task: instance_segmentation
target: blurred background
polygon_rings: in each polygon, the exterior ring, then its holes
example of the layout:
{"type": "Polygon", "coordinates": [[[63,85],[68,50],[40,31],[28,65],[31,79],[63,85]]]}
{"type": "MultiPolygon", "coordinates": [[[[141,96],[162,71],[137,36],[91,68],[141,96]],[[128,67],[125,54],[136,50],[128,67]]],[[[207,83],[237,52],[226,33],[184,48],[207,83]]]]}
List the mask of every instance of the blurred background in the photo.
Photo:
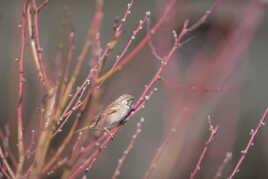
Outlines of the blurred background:
{"type": "MultiPolygon", "coordinates": [[[[209,136],[208,115],[211,115],[213,124],[221,126],[212,143],[198,173],[196,178],[213,178],[228,152],[232,152],[232,158],[221,175],[226,179],[234,167],[248,141],[250,130],[255,128],[267,105],[268,93],[267,77],[268,57],[267,51],[268,43],[268,25],[267,6],[256,0],[223,0],[213,15],[199,28],[188,35],[185,39],[194,38],[178,50],[163,72],[163,78],[181,85],[203,89],[215,89],[228,88],[216,93],[205,93],[197,90],[181,89],[160,81],[155,86],[158,90],[146,104],[144,108],[134,116],[99,157],[88,174],[89,178],[111,178],[119,159],[135,132],[136,124],[142,116],[145,120],[140,135],[136,140],[133,150],[129,153],[118,178],[138,179],[143,177],[155,153],[173,126],[173,121],[178,120],[178,126],[175,135],[162,155],[151,177],[158,179],[166,178],[170,179],[189,178],[199,158],[203,147],[209,136]]],[[[57,68],[61,65],[56,56],[60,42],[63,38],[68,42],[68,32],[75,31],[75,45],[73,59],[74,64],[84,43],[88,28],[95,11],[95,0],[53,0],[40,12],[40,24],[41,42],[44,49],[46,63],[50,68],[49,74],[52,79],[57,75],[57,68]]],[[[15,59],[19,56],[20,35],[18,25],[20,23],[21,1],[15,1],[1,0],[0,13],[0,85],[0,108],[1,114],[0,125],[3,130],[9,123],[11,134],[9,142],[15,149],[15,127],[18,81],[18,65],[15,59]]],[[[127,93],[138,97],[152,78],[161,63],[152,55],[151,48],[147,45],[136,55],[133,60],[106,82],[103,87],[100,108],[108,104],[122,94],[127,93]]],[[[157,33],[153,35],[152,42],[161,56],[166,56],[173,44],[172,29],[179,33],[185,18],[189,19],[191,24],[195,22],[210,8],[214,1],[210,0],[178,0],[172,11],[157,33]]],[[[123,28],[123,33],[116,48],[112,52],[106,65],[106,71],[113,64],[116,55],[120,53],[130,38],[133,31],[144,16],[146,11],[151,11],[151,27],[155,24],[168,4],[169,0],[148,0],[135,2],[127,21],[123,28]]],[[[25,88],[24,113],[25,135],[31,136],[30,131],[36,127],[42,98],[41,86],[37,78],[30,52],[28,43],[25,61],[26,81],[25,88]]],[[[268,156],[266,151],[268,147],[268,129],[265,125],[258,134],[253,146],[235,178],[244,179],[257,178],[261,179],[268,178],[267,168],[268,156]]],[[[103,48],[112,38],[113,26],[115,19],[121,19],[130,0],[104,0],[104,15],[101,27],[101,44],[103,48]]],[[[79,84],[85,77],[89,71],[89,55],[81,72],[79,84]]],[[[145,28],[137,36],[129,51],[141,41],[146,34],[145,28]]],[[[49,178],[57,178],[55,175],[49,178]]]]}

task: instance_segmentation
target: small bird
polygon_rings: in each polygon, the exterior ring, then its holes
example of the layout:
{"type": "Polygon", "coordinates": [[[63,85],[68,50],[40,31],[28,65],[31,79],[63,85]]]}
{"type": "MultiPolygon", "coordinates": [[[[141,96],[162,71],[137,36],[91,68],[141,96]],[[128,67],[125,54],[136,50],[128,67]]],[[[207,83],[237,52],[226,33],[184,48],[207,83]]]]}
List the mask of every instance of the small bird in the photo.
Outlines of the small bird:
{"type": "Polygon", "coordinates": [[[97,130],[93,133],[96,138],[97,138],[105,131],[110,135],[113,137],[111,133],[110,134],[110,130],[117,126],[128,114],[130,112],[132,105],[134,101],[134,96],[128,94],[124,94],[114,101],[109,105],[102,111],[96,115],[96,116],[89,126],[88,126],[77,131],[78,132],[80,132],[87,129],[92,129],[97,130]]]}

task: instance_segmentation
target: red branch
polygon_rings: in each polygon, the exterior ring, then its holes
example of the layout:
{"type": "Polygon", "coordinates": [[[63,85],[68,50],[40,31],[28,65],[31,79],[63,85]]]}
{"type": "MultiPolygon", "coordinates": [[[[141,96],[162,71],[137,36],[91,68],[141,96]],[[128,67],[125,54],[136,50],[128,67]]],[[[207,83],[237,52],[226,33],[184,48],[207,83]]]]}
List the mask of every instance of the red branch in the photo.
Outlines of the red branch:
{"type": "Polygon", "coordinates": [[[39,12],[41,9],[42,8],[47,5],[49,0],[46,0],[44,1],[38,6],[37,11],[39,12]]]}
{"type": "Polygon", "coordinates": [[[250,132],[251,136],[245,149],[241,151],[241,155],[242,154],[234,169],[231,174],[228,178],[228,179],[232,179],[235,175],[237,173],[238,173],[240,167],[247,154],[249,150],[253,145],[253,142],[256,136],[259,131],[265,124],[265,122],[264,122],[268,113],[268,107],[267,107],[258,124],[254,131],[250,132]]]}
{"type": "Polygon", "coordinates": [[[129,2],[128,5],[127,9],[122,19],[121,18],[121,22],[118,27],[117,26],[116,32],[120,32],[122,27],[126,21],[126,19],[131,12],[130,10],[132,7],[134,3],[134,0],[131,0],[130,4],[129,2]]]}
{"type": "MultiPolygon", "coordinates": [[[[81,153],[84,152],[89,153],[92,149],[94,146],[99,146],[99,150],[95,151],[85,162],[85,159],[83,158],[79,161],[77,165],[74,166],[74,168],[78,168],[73,172],[70,173],[72,173],[70,177],[69,178],[73,179],[85,168],[92,165],[92,162],[94,162],[96,158],[110,141],[111,139],[111,135],[107,134],[105,134],[97,140],[92,143],[87,147],[81,151],[81,153]],[[105,141],[100,146],[99,145],[99,141],[100,142],[107,137],[105,141]]],[[[139,111],[144,105],[147,99],[148,101],[157,90],[156,87],[154,90],[150,92],[150,93],[146,98],[146,100],[143,100],[139,107],[135,109],[126,117],[125,121],[127,121],[139,111]]],[[[118,127],[114,128],[111,132],[112,135],[115,136],[123,126],[124,125],[119,125],[118,127]]]]}
{"type": "Polygon", "coordinates": [[[217,124],[215,128],[212,127],[214,126],[210,125],[210,136],[204,147],[197,163],[195,168],[191,174],[190,177],[190,179],[193,179],[196,175],[199,170],[200,170],[200,166],[207,152],[208,148],[208,146],[212,141],[219,128],[219,127],[217,124]]]}
{"type": "Polygon", "coordinates": [[[122,166],[128,154],[133,147],[137,137],[140,134],[141,130],[141,126],[144,121],[144,118],[140,118],[142,119],[137,123],[137,126],[135,134],[133,135],[131,140],[127,148],[123,153],[123,154],[119,160],[117,166],[113,175],[112,179],[116,179],[117,177],[120,173],[120,169],[122,166]]]}
{"type": "MultiPolygon", "coordinates": [[[[161,62],[161,64],[158,70],[155,74],[148,86],[146,86],[142,94],[134,106],[131,113],[129,115],[124,121],[128,121],[141,107],[149,97],[148,93],[156,82],[158,81],[163,70],[177,49],[181,47],[184,43],[181,42],[184,35],[188,33],[190,31],[187,29],[193,30],[199,26],[201,23],[198,21],[190,27],[188,29],[189,20],[185,20],[183,28],[181,32],[178,36],[175,36],[175,41],[174,45],[167,55],[161,62]]],[[[73,172],[72,172],[70,177],[68,178],[75,178],[85,167],[90,165],[109,142],[111,140],[111,136],[108,136],[97,151],[92,154],[80,167],[73,172]]],[[[145,44],[150,38],[150,35],[147,35],[137,47],[114,69],[114,71],[109,72],[99,79],[98,82],[102,82],[103,81],[119,69],[133,57],[145,44]]],[[[168,13],[174,5],[176,1],[177,0],[171,0],[168,6],[163,15],[153,29],[154,30],[158,29],[159,26],[167,15],[168,13]]],[[[216,1],[210,10],[207,11],[206,14],[211,14],[215,10],[216,6],[221,0],[216,0],[216,1]]],[[[119,126],[110,132],[114,135],[119,132],[119,131],[123,125],[119,125],[119,126]]],[[[201,19],[202,21],[205,19],[201,19]]],[[[208,17],[207,15],[206,18],[208,17]]]]}
{"type": "MultiPolygon", "coordinates": [[[[162,72],[177,49],[181,47],[183,44],[181,41],[185,34],[189,32],[188,27],[189,23],[189,19],[184,22],[183,28],[179,35],[175,37],[175,41],[174,45],[167,55],[161,62],[161,64],[158,70],[155,74],[148,86],[146,86],[143,92],[140,97],[136,103],[133,107],[132,111],[129,115],[125,120],[126,121],[127,121],[142,107],[146,100],[150,97],[149,92],[153,86],[159,79],[162,72]]],[[[97,151],[92,154],[80,167],[73,172],[69,178],[74,178],[87,166],[91,165],[91,164],[110,141],[111,140],[111,136],[109,134],[108,136],[97,151]]],[[[119,68],[120,68],[132,58],[145,44],[150,38],[150,35],[147,35],[142,41],[124,60],[116,67],[114,71],[109,72],[99,79],[99,83],[106,79],[106,77],[104,77],[113,73],[119,68]]],[[[159,24],[160,25],[171,9],[176,1],[171,0],[170,4],[168,6],[163,15],[153,29],[158,29],[159,24]]],[[[216,6],[221,0],[216,0],[215,4],[213,5],[211,9],[206,12],[210,14],[215,10],[216,6]]],[[[119,126],[110,132],[114,135],[119,132],[123,125],[119,125],[119,126]]],[[[189,29],[194,30],[195,28],[199,27],[200,23],[198,21],[190,27],[189,28],[189,29]],[[196,23],[197,24],[199,23],[197,27],[196,23]]]]}
{"type": "Polygon", "coordinates": [[[113,49],[115,44],[114,45],[114,41],[116,44],[117,39],[120,37],[121,33],[121,29],[122,27],[125,23],[128,16],[131,12],[132,11],[130,11],[133,6],[134,2],[134,0],[131,0],[129,4],[128,2],[128,6],[127,9],[124,14],[123,18],[121,20],[120,24],[116,27],[113,39],[112,41],[108,43],[106,48],[103,53],[100,57],[100,61],[102,61],[108,57],[108,55],[112,49],[113,49]]]}
{"type": "Polygon", "coordinates": [[[25,36],[26,16],[26,9],[27,7],[26,0],[23,4],[23,8],[21,18],[21,41],[20,50],[19,69],[19,80],[18,99],[17,115],[18,135],[18,141],[19,159],[19,163],[17,172],[20,174],[22,170],[24,161],[24,153],[23,134],[23,119],[22,115],[23,105],[23,101],[24,81],[24,63],[25,43],[25,36]]]}
{"type": "Polygon", "coordinates": [[[116,60],[112,68],[110,69],[112,70],[117,66],[119,62],[126,53],[128,49],[132,43],[135,39],[136,36],[141,29],[142,31],[142,27],[146,21],[150,14],[149,12],[143,19],[144,20],[140,20],[139,24],[135,30],[134,30],[132,35],[126,46],[124,48],[119,57],[118,55],[116,58],[116,60]]]}
{"type": "Polygon", "coordinates": [[[76,99],[77,96],[77,100],[76,102],[70,111],[66,113],[64,117],[66,118],[61,122],[61,123],[54,133],[53,136],[53,137],[59,133],[60,132],[61,132],[63,127],[66,123],[72,114],[74,112],[79,109],[82,105],[83,104],[82,100],[81,100],[84,95],[85,94],[87,90],[87,86],[83,87],[81,92],[79,96],[78,97],[78,92],[76,97],[75,95],[75,98],[72,99],[76,99]]]}
{"type": "MultiPolygon", "coordinates": [[[[171,126],[175,126],[175,128],[172,128],[157,151],[148,169],[145,174],[144,179],[148,179],[150,176],[162,153],[163,152],[176,131],[176,127],[178,122],[180,120],[175,120],[173,125],[171,126]]],[[[189,22],[188,20],[185,21],[184,26],[181,32],[177,38],[176,39],[176,43],[181,44],[181,39],[187,32],[191,31],[195,29],[201,25],[200,21],[204,22],[204,17],[208,18],[209,17],[208,15],[204,15],[203,17],[191,26],[189,28],[187,27],[189,22]]],[[[177,47],[178,46],[174,45],[167,57],[163,58],[165,59],[161,61],[161,64],[166,64],[168,61],[170,57],[170,55],[174,55],[173,54],[177,48],[177,47]]],[[[210,14],[211,15],[213,13],[220,2],[222,0],[216,0],[212,7],[207,11],[206,10],[206,14],[210,14]]],[[[158,79],[160,79],[160,74],[162,70],[160,65],[160,67],[159,70],[156,75],[158,75],[158,79]]],[[[149,86],[155,84],[153,83],[152,83],[154,79],[153,79],[149,86]]]]}
{"type": "MultiPolygon", "coordinates": [[[[127,51],[129,47],[132,43],[134,41],[135,37],[137,34],[142,28],[142,27],[149,15],[147,13],[143,20],[141,20],[139,24],[135,30],[134,30],[131,38],[128,42],[126,46],[123,50],[120,56],[117,58],[115,63],[111,69],[112,70],[113,70],[115,66],[119,63],[120,59],[124,56],[127,51]]],[[[71,106],[76,98],[78,94],[79,92],[80,94],[81,89],[85,89],[86,88],[82,88],[83,84],[81,88],[77,90],[75,94],[65,109],[61,118],[63,118],[65,117],[64,121],[59,128],[62,128],[63,126],[67,121],[67,120],[73,112],[73,110],[69,111],[68,111],[71,106]]],[[[78,104],[78,106],[77,103],[74,106],[76,110],[81,104],[81,103],[78,104]]],[[[92,70],[91,70],[92,72],[94,71],[92,70]]],[[[104,57],[99,57],[102,58],[104,57]]],[[[92,76],[91,74],[90,76],[92,76]]],[[[77,101],[79,101],[78,99],[77,101]]]]}
{"type": "MultiPolygon", "coordinates": [[[[166,58],[162,61],[160,66],[158,70],[153,78],[142,94],[134,106],[133,109],[132,113],[124,120],[127,121],[141,108],[141,106],[144,104],[145,100],[149,98],[147,95],[152,87],[158,80],[164,68],[175,52],[177,48],[181,47],[180,44],[181,39],[185,34],[187,31],[187,26],[189,22],[187,19],[184,24],[184,25],[183,29],[178,37],[177,37],[173,47],[166,58]]],[[[91,163],[99,154],[105,147],[109,142],[111,140],[111,136],[108,136],[97,151],[91,155],[89,159],[84,162],[71,176],[70,178],[74,178],[80,173],[82,169],[91,164],[91,163]]],[[[114,135],[121,129],[122,125],[119,126],[110,132],[114,135]]]]}
{"type": "MultiPolygon", "coordinates": [[[[123,65],[127,63],[146,43],[151,37],[149,36],[151,35],[147,35],[134,50],[130,52],[130,54],[121,62],[116,66],[114,70],[111,70],[105,74],[101,77],[97,79],[97,83],[101,83],[102,82],[109,77],[110,74],[114,73],[120,69],[121,69],[123,65]]],[[[63,112],[60,117],[60,121],[62,121],[67,115],[71,113],[74,111],[70,111],[69,110],[75,101],[76,98],[83,88],[87,85],[89,85],[92,75],[90,72],[87,77],[83,83],[76,91],[72,97],[68,104],[65,108],[63,112]],[[67,112],[69,111],[70,112],[70,113],[67,112]]],[[[171,0],[169,4],[161,17],[157,23],[153,28],[154,31],[156,31],[160,26],[163,22],[174,5],[175,5],[176,1],[177,0],[171,0]]],[[[80,67],[78,68],[76,67],[79,66],[81,66],[80,61],[82,61],[78,59],[78,61],[77,66],[76,65],[74,74],[79,73],[75,71],[79,69],[80,69],[80,67]]],[[[67,88],[66,86],[66,91],[65,93],[67,94],[68,89],[71,89],[68,84],[67,88]]],[[[99,58],[104,58],[103,55],[99,58]]],[[[90,70],[93,71],[94,69],[90,70]]],[[[70,83],[69,83],[69,84],[73,85],[70,83]]]]}
{"type": "Polygon", "coordinates": [[[35,35],[34,39],[35,37],[38,52],[39,60],[40,60],[41,68],[44,78],[45,83],[48,87],[49,83],[47,73],[46,65],[45,64],[43,54],[43,48],[41,46],[40,38],[39,27],[39,23],[38,8],[36,2],[36,0],[32,0],[34,12],[34,23],[35,35]]]}
{"type": "MultiPolygon", "coordinates": [[[[100,83],[104,81],[108,78],[113,74],[119,70],[127,63],[143,48],[146,43],[150,40],[151,36],[150,34],[147,34],[139,44],[117,65],[114,69],[115,70],[111,70],[106,73],[97,80],[98,83],[100,83]]],[[[156,24],[154,26],[152,29],[153,32],[156,32],[159,28],[160,26],[164,21],[173,7],[175,6],[176,0],[170,0],[170,1],[168,5],[163,14],[156,24]]]]}

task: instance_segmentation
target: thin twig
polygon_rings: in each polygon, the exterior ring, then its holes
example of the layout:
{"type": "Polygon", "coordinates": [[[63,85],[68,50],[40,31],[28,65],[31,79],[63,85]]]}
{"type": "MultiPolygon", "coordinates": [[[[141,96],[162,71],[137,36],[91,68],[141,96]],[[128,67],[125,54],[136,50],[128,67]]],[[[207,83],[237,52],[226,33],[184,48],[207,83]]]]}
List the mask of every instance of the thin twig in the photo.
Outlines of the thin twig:
{"type": "MultiPolygon", "coordinates": [[[[102,13],[103,2],[102,0],[98,0],[96,3],[96,10],[92,23],[89,28],[88,30],[88,34],[84,45],[82,50],[77,60],[73,73],[64,93],[63,97],[62,97],[60,105],[57,112],[58,117],[64,108],[68,100],[68,98],[73,88],[73,86],[77,79],[77,77],[79,73],[86,56],[89,48],[92,44],[92,39],[94,35],[99,27],[101,22],[102,22],[102,13]]],[[[61,118],[58,119],[61,120],[61,118]]],[[[75,94],[73,97],[74,98],[75,94]]]]}
{"type": "Polygon", "coordinates": [[[38,6],[37,10],[38,12],[44,7],[48,4],[49,0],[45,0],[38,6]]]}
{"type": "MultiPolygon", "coordinates": [[[[189,32],[188,29],[193,29],[192,26],[199,27],[198,26],[202,24],[199,23],[200,20],[199,20],[194,24],[193,25],[189,27],[188,28],[189,22],[187,19],[184,23],[183,29],[179,35],[177,35],[175,31],[173,31],[175,39],[175,43],[174,45],[167,56],[161,61],[161,65],[158,70],[150,84],[145,88],[149,88],[147,89],[145,89],[144,94],[146,94],[146,90],[150,89],[155,82],[161,77],[161,73],[165,65],[167,65],[167,64],[171,57],[174,53],[177,48],[181,47],[184,43],[181,43],[181,40],[184,36],[186,34],[189,32]],[[197,26],[195,25],[195,24],[200,24],[197,26]]],[[[172,137],[173,137],[176,130],[176,127],[174,128],[172,128],[157,151],[148,169],[145,174],[144,179],[148,179],[151,175],[151,174],[159,159],[162,153],[165,149],[172,137]]],[[[216,1],[210,10],[212,10],[211,11],[210,15],[215,9],[215,4],[220,4],[218,3],[222,0],[216,0],[216,1]]],[[[176,126],[177,126],[178,120],[175,120],[173,126],[176,126]]],[[[204,22],[204,19],[202,19],[202,22],[204,22]]],[[[205,17],[208,18],[208,16],[205,17]]]]}
{"type": "Polygon", "coordinates": [[[38,51],[36,47],[37,47],[36,40],[35,40],[34,25],[32,17],[32,5],[30,2],[27,7],[27,19],[28,35],[30,43],[31,50],[34,64],[40,81],[44,87],[45,86],[47,88],[44,78],[44,75],[41,69],[41,66],[40,61],[38,55],[38,51]]]}
{"type": "Polygon", "coordinates": [[[18,144],[19,158],[17,170],[17,176],[19,177],[21,174],[25,158],[24,150],[23,135],[23,119],[22,115],[23,109],[23,102],[24,82],[24,63],[25,43],[25,33],[26,19],[26,15],[27,1],[24,1],[23,6],[21,18],[21,43],[20,50],[19,69],[19,80],[18,99],[17,115],[18,135],[18,144]]]}
{"type": "Polygon", "coordinates": [[[123,154],[119,160],[116,168],[113,175],[112,179],[116,179],[119,174],[120,174],[120,170],[128,154],[131,150],[133,147],[136,140],[136,139],[141,132],[141,126],[144,121],[144,118],[141,118],[141,119],[137,124],[136,130],[134,135],[133,135],[131,140],[127,148],[123,153],[123,154]]]}
{"type": "Polygon", "coordinates": [[[126,11],[125,12],[125,13],[122,19],[121,20],[120,24],[116,27],[113,37],[111,41],[107,43],[107,46],[103,53],[100,57],[100,62],[104,64],[106,59],[107,58],[109,54],[116,45],[118,41],[118,39],[121,35],[122,33],[121,29],[122,27],[125,23],[127,18],[130,13],[131,8],[133,7],[134,1],[135,0],[131,0],[126,11]]]}
{"type": "Polygon", "coordinates": [[[250,138],[247,144],[245,149],[241,151],[241,155],[242,154],[240,158],[236,164],[234,169],[228,178],[228,179],[232,179],[235,175],[236,174],[238,173],[239,169],[245,158],[249,150],[253,145],[253,142],[256,136],[259,131],[265,124],[265,122],[264,122],[268,114],[268,107],[267,107],[258,124],[256,128],[252,131],[251,131],[250,135],[251,134],[250,138]]]}
{"type": "Polygon", "coordinates": [[[210,129],[210,136],[203,149],[200,156],[198,161],[193,171],[190,176],[190,179],[194,179],[194,177],[195,177],[197,173],[200,169],[201,164],[207,152],[208,148],[208,146],[212,141],[219,128],[218,124],[217,126],[216,124],[215,129],[211,124],[210,129]]]}
{"type": "Polygon", "coordinates": [[[16,177],[13,171],[7,161],[6,156],[5,158],[4,153],[1,147],[0,148],[0,157],[2,160],[4,165],[9,173],[13,179],[17,178],[16,177]]]}
{"type": "MultiPolygon", "coordinates": [[[[187,19],[184,23],[183,29],[179,35],[175,37],[175,41],[174,45],[167,56],[167,58],[166,56],[162,62],[161,60],[161,64],[158,70],[155,74],[148,86],[147,85],[142,94],[134,106],[133,109],[132,113],[127,117],[125,121],[128,121],[132,115],[136,112],[145,101],[144,99],[148,98],[147,94],[155,83],[157,82],[164,68],[168,63],[171,58],[177,49],[181,47],[184,43],[181,43],[182,37],[188,32],[187,30],[189,22],[187,19]]],[[[90,158],[85,161],[77,170],[73,172],[70,178],[75,178],[81,171],[83,169],[87,166],[91,164],[91,163],[99,154],[109,142],[111,140],[111,136],[108,136],[97,151],[90,156],[90,158]]],[[[98,82],[102,82],[115,72],[117,71],[117,68],[122,67],[129,60],[128,57],[131,59],[133,55],[137,54],[132,51],[129,56],[125,58],[125,61],[123,61],[114,69],[116,70],[109,73],[106,73],[104,76],[99,79],[98,78],[98,82]]],[[[155,29],[156,28],[157,29],[159,24],[161,24],[163,19],[162,18],[166,16],[168,12],[169,12],[176,1],[171,1],[168,7],[165,11],[164,14],[160,20],[154,28],[155,29]]],[[[114,135],[120,130],[120,128],[123,126],[119,126],[110,132],[114,135]]],[[[139,50],[145,44],[141,43],[134,50],[139,50]]],[[[146,40],[146,36],[142,42],[146,43],[149,39],[149,35],[146,40]]]]}
{"type": "MultiPolygon", "coordinates": [[[[136,48],[131,51],[128,56],[127,56],[118,64],[116,68],[115,68],[111,71],[109,71],[99,78],[98,77],[97,83],[100,83],[111,77],[112,75],[121,69],[127,63],[141,50],[151,37],[150,33],[149,35],[148,33],[143,39],[136,47],[136,48]]],[[[162,16],[161,17],[152,29],[155,33],[157,31],[160,26],[164,21],[168,15],[171,10],[174,6],[176,2],[176,0],[170,0],[170,1],[162,16]]]]}
{"type": "Polygon", "coordinates": [[[43,76],[44,76],[44,84],[48,89],[49,87],[49,80],[47,74],[47,70],[44,59],[43,50],[42,46],[41,45],[39,29],[39,16],[37,7],[36,0],[32,0],[33,7],[34,25],[34,32],[35,32],[34,36],[36,43],[37,51],[41,68],[43,76]]]}
{"type": "Polygon", "coordinates": [[[91,166],[93,162],[94,162],[96,158],[104,149],[111,140],[112,139],[111,136],[115,136],[124,125],[123,124],[133,117],[140,109],[142,109],[146,101],[150,99],[153,94],[157,91],[157,89],[153,89],[146,97],[146,100],[142,100],[140,104],[135,108],[132,109],[132,110],[120,125],[112,130],[111,133],[113,135],[106,134],[101,137],[96,141],[92,144],[91,144],[82,151],[80,152],[85,152],[85,155],[90,152],[93,147],[97,145],[104,139],[106,140],[99,146],[99,147],[97,151],[96,151],[87,159],[86,160],[83,158],[79,161],[77,163],[73,168],[75,168],[76,169],[72,172],[69,172],[72,174],[67,178],[73,179],[83,170],[88,166],[91,166]]]}
{"type": "Polygon", "coordinates": [[[114,64],[110,70],[111,71],[117,66],[119,62],[126,53],[133,41],[135,40],[136,36],[141,29],[142,31],[142,28],[147,19],[150,15],[150,13],[146,13],[145,18],[144,16],[143,20],[140,20],[139,24],[135,30],[134,30],[130,39],[127,43],[120,55],[116,57],[116,60],[114,64]]]}

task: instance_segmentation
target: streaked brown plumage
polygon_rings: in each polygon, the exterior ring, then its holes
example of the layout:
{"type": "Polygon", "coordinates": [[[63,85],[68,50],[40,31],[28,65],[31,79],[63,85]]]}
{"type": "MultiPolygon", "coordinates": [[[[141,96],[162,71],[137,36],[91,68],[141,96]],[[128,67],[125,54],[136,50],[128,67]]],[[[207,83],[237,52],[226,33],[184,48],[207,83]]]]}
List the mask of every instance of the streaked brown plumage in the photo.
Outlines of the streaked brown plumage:
{"type": "Polygon", "coordinates": [[[126,116],[130,111],[132,105],[134,101],[134,96],[126,94],[124,94],[114,101],[98,114],[91,123],[90,126],[81,129],[77,132],[82,131],[88,129],[94,129],[94,135],[95,137],[99,137],[104,131],[109,132],[109,130],[117,126],[126,116]]]}

